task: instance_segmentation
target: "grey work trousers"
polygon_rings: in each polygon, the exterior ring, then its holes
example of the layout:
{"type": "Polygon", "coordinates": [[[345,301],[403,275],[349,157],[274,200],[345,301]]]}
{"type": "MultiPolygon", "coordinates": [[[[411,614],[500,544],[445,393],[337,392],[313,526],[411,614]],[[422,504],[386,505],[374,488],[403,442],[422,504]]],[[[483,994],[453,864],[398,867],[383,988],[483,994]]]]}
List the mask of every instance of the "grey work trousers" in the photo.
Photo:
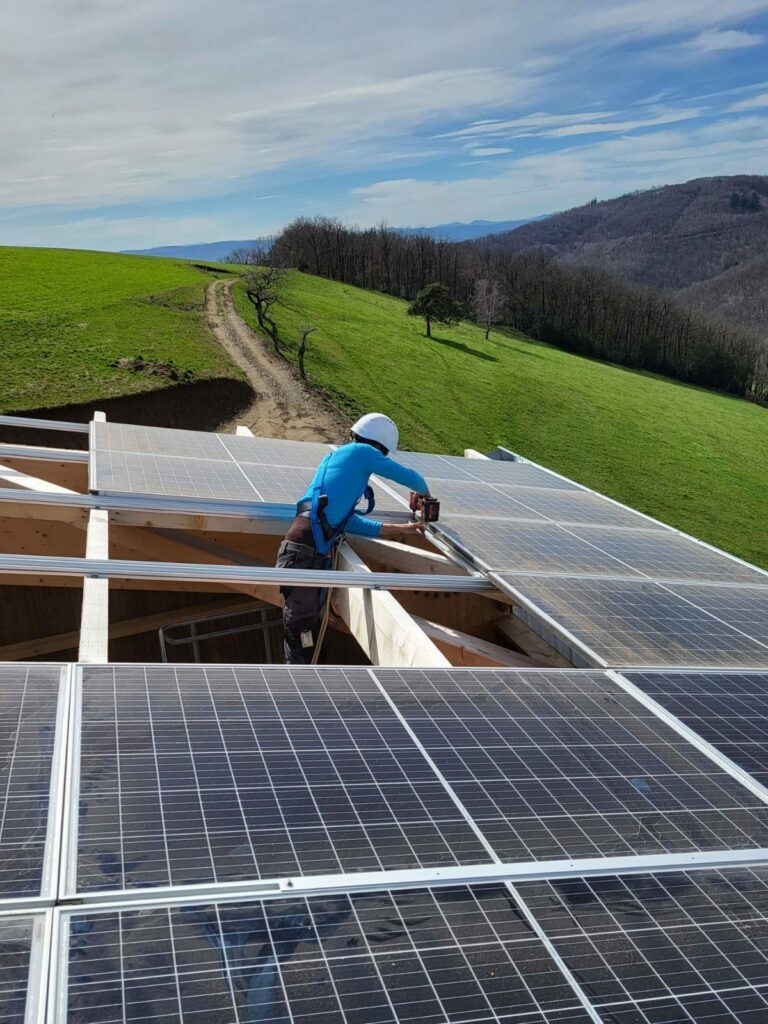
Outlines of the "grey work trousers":
{"type": "MultiPolygon", "coordinates": [[[[282,587],[281,592],[284,598],[283,616],[284,648],[285,663],[291,665],[311,664],[328,594],[328,588],[298,587],[282,587]]],[[[284,540],[279,549],[276,564],[277,568],[327,570],[331,565],[331,558],[318,553],[314,546],[284,540]]]]}

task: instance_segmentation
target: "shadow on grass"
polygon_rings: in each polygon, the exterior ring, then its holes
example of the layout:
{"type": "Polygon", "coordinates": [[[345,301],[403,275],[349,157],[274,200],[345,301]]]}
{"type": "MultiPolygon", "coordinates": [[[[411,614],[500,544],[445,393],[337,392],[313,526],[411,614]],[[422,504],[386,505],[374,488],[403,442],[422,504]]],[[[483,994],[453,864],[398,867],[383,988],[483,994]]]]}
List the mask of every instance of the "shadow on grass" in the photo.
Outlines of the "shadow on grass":
{"type": "Polygon", "coordinates": [[[457,342],[453,340],[432,335],[431,341],[447,346],[466,353],[483,360],[497,362],[497,357],[488,354],[476,349],[471,348],[464,343],[457,342]]]}

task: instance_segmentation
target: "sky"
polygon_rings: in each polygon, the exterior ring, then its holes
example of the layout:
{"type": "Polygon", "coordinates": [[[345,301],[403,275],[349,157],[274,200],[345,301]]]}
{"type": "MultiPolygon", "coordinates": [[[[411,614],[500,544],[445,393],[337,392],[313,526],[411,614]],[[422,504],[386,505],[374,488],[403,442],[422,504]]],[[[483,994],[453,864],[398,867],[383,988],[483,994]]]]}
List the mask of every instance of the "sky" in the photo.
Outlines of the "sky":
{"type": "Polygon", "coordinates": [[[324,214],[363,226],[385,222],[392,226],[421,226],[455,221],[523,219],[644,188],[718,174],[768,173],[768,0],[471,0],[226,0],[32,0],[0,6],[0,244],[78,247],[113,250],[271,235],[297,216],[324,214]]]}

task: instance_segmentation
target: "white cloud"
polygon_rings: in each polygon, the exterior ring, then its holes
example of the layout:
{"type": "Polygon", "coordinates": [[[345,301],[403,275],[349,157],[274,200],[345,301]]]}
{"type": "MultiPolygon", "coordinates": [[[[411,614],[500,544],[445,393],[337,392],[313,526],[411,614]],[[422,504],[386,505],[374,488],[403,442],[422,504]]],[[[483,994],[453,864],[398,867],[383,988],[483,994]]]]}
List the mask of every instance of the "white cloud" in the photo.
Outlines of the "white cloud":
{"type": "Polygon", "coordinates": [[[514,151],[508,147],[478,147],[470,150],[470,155],[477,157],[485,157],[509,154],[514,151]]]}
{"type": "Polygon", "coordinates": [[[488,175],[444,181],[425,181],[412,178],[381,181],[352,192],[347,208],[337,212],[354,222],[366,225],[385,220],[390,223],[434,223],[475,219],[502,220],[524,218],[581,204],[596,196],[603,197],[714,174],[764,173],[768,160],[768,116],[723,120],[683,132],[670,128],[649,134],[606,139],[599,142],[503,162],[503,169],[488,175]]]}
{"type": "Polygon", "coordinates": [[[755,109],[768,108],[768,92],[766,92],[738,102],[728,107],[729,111],[734,112],[746,111],[755,109]]]}
{"type": "Polygon", "coordinates": [[[700,33],[684,45],[697,53],[704,54],[720,51],[747,48],[761,45],[765,40],[764,36],[740,30],[729,30],[711,29],[700,33]]]}
{"type": "MultiPolygon", "coordinates": [[[[475,0],[469,13],[465,0],[389,0],[388,5],[293,0],[283,3],[231,0],[225,5],[196,0],[37,0],[32,4],[4,3],[0,9],[0,92],[7,99],[0,109],[0,208],[62,203],[83,208],[146,199],[173,199],[221,194],[241,187],[250,177],[288,167],[311,167],[314,174],[379,167],[424,151],[423,136],[438,133],[440,122],[497,118],[496,126],[477,124],[460,136],[482,148],[502,148],[491,132],[564,127],[567,122],[505,119],[506,114],[561,95],[562,75],[569,72],[571,48],[607,48],[616,43],[682,33],[722,32],[721,26],[767,10],[766,0],[601,0],[588,5],[566,0],[542,0],[536,5],[509,4],[509,0],[475,0]]],[[[590,112],[578,123],[591,124],[607,119],[605,112],[590,112]]],[[[448,139],[434,139],[434,156],[444,153],[448,139]]]]}

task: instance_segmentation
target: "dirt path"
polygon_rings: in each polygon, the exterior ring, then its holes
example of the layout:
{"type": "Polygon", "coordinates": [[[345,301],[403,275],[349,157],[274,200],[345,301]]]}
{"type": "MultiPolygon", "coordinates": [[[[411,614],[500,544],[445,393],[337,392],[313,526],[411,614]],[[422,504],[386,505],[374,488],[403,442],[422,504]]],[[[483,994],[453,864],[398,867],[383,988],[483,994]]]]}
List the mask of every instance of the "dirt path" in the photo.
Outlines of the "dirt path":
{"type": "Polygon", "coordinates": [[[237,423],[249,427],[255,435],[310,441],[341,441],[349,432],[349,421],[304,384],[290,365],[270,350],[267,342],[252,331],[235,310],[231,292],[232,280],[216,280],[208,284],[205,295],[206,318],[215,337],[236,364],[243,370],[256,394],[254,402],[232,422],[218,427],[223,431],[234,430],[237,423]]]}

